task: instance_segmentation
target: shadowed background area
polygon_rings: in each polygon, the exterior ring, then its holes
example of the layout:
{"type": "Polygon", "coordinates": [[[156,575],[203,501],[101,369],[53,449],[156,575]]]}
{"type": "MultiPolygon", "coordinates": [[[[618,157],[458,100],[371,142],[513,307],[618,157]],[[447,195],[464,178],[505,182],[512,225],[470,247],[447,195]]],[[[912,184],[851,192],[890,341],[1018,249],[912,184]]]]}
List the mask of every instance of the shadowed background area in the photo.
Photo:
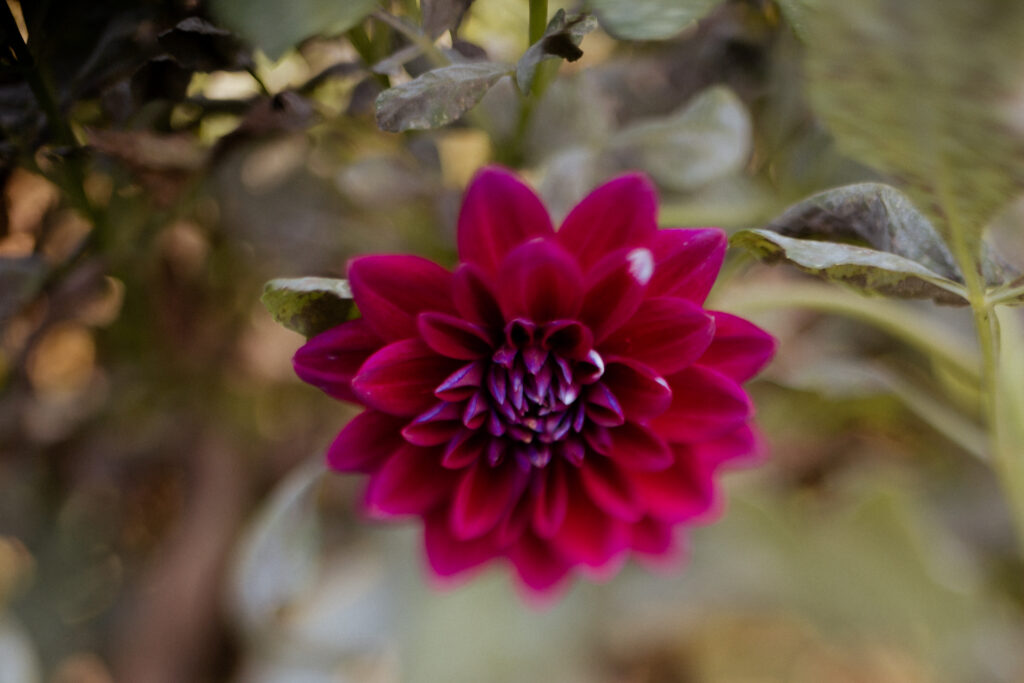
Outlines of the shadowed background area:
{"type": "MultiPolygon", "coordinates": [[[[874,1],[851,28],[807,14],[816,0],[592,1],[566,10],[591,9],[601,26],[584,37],[570,25],[527,60],[536,96],[523,100],[520,81],[481,65],[518,62],[530,46],[527,0],[300,0],[158,0],[91,3],[0,0],[0,631],[0,683],[352,682],[887,683],[1020,681],[1024,591],[1010,519],[983,453],[979,395],[968,376],[976,355],[968,310],[913,301],[881,302],[731,252],[709,305],[752,318],[780,339],[779,356],[751,389],[773,456],[756,469],[728,474],[722,518],[690,534],[686,565],[655,572],[633,565],[604,586],[579,582],[562,601],[540,612],[519,602],[504,566],[491,567],[465,586],[438,592],[425,573],[416,523],[384,524],[359,518],[360,479],[325,472],[323,450],[356,408],[331,400],[294,377],[290,359],[304,337],[277,325],[259,302],[264,282],[277,277],[344,277],[346,260],[357,254],[407,251],[453,265],[456,215],[467,179],[489,161],[514,167],[538,189],[557,221],[592,187],[625,169],[643,170],[660,188],[662,227],[718,225],[729,232],[767,225],[794,237],[824,234],[943,266],[943,255],[879,237],[878,223],[919,216],[885,194],[868,208],[842,197],[785,210],[812,194],[851,183],[910,180],[884,160],[914,158],[924,143],[897,137],[881,152],[836,143],[859,125],[909,127],[884,100],[866,120],[834,114],[854,105],[826,84],[928,83],[912,59],[945,59],[962,31],[996,30],[975,13],[927,12],[908,0],[882,25],[874,1]],[[448,62],[475,66],[426,103],[376,97],[448,62]],[[881,46],[923,26],[896,66],[880,57],[857,73],[835,65],[867,35],[881,46]],[[474,109],[445,109],[467,96],[474,109]]],[[[1020,96],[985,106],[988,82],[1024,94],[1013,40],[991,40],[988,53],[1007,60],[1005,74],[951,73],[946,85],[971,105],[952,111],[1024,135],[1020,96]]],[[[990,277],[1012,280],[1021,256],[1019,204],[995,219],[990,277]]],[[[1013,145],[991,153],[1000,173],[956,186],[966,195],[1001,198],[1020,178],[1013,145]]],[[[1021,35],[1018,9],[990,0],[993,16],[1021,35]]]]}

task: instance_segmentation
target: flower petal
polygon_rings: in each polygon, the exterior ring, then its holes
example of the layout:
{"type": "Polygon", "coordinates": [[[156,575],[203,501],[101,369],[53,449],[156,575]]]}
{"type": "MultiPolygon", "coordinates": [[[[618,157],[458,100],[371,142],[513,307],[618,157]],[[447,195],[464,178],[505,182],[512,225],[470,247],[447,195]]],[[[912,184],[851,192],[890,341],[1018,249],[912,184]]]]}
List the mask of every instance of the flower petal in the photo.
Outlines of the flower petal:
{"type": "Polygon", "coordinates": [[[625,247],[646,246],[657,233],[657,194],[653,185],[645,176],[635,173],[618,177],[599,187],[582,200],[568,215],[556,235],[556,239],[571,253],[575,255],[584,271],[588,270],[608,253],[625,247]]]}
{"type": "MultiPolygon", "coordinates": [[[[509,550],[508,556],[525,588],[537,594],[549,594],[557,589],[569,573],[571,565],[554,550],[550,544],[527,533],[509,550]]],[[[537,595],[530,595],[533,600],[537,595]]]]}
{"type": "Polygon", "coordinates": [[[420,446],[434,446],[447,443],[461,428],[460,418],[462,409],[460,405],[442,401],[403,426],[400,434],[410,443],[420,446]]]}
{"type": "Polygon", "coordinates": [[[609,387],[617,399],[627,420],[640,420],[657,416],[666,410],[671,403],[672,392],[667,382],[656,372],[648,366],[629,358],[612,357],[606,360],[606,369],[601,381],[609,387]]]}
{"type": "Polygon", "coordinates": [[[693,445],[693,450],[701,460],[714,469],[724,465],[733,465],[742,466],[759,462],[767,456],[767,447],[760,436],[748,423],[723,436],[693,445]]]}
{"type": "Polygon", "coordinates": [[[543,538],[549,538],[557,532],[564,520],[568,506],[568,492],[566,474],[566,467],[560,459],[556,459],[549,467],[545,468],[536,475],[533,494],[534,498],[532,521],[532,526],[536,534],[543,538]]]}
{"type": "Polygon", "coordinates": [[[356,258],[349,263],[348,272],[354,300],[363,318],[380,336],[390,341],[413,337],[417,335],[416,314],[425,311],[455,312],[452,303],[452,274],[440,266],[424,258],[407,255],[375,255],[356,258]]]}
{"type": "Polygon", "coordinates": [[[776,343],[773,337],[745,319],[723,312],[711,312],[715,320],[715,335],[709,347],[697,362],[701,365],[710,367],[739,382],[743,382],[754,376],[774,355],[776,343]]]}
{"type": "Polygon", "coordinates": [[[686,445],[674,445],[673,450],[675,459],[671,467],[659,472],[637,472],[632,474],[632,482],[650,514],[660,520],[676,523],[691,520],[707,513],[715,508],[716,494],[711,470],[686,445]]]}
{"type": "Polygon", "coordinates": [[[423,514],[450,497],[456,482],[455,473],[440,467],[440,454],[436,448],[425,448],[403,443],[372,477],[366,491],[365,502],[367,511],[371,516],[384,517],[411,514],[423,514]]]}
{"type": "Polygon", "coordinates": [[[351,380],[365,360],[384,345],[384,341],[362,320],[352,320],[316,335],[297,351],[293,359],[293,366],[297,375],[304,381],[319,388],[329,395],[342,400],[354,402],[359,401],[351,388],[351,380]]]}
{"type": "Polygon", "coordinates": [[[595,341],[599,342],[623,324],[635,313],[643,298],[653,271],[652,253],[644,247],[619,250],[606,256],[596,264],[586,277],[585,291],[580,320],[591,328],[595,341]]]}
{"type": "Polygon", "coordinates": [[[478,537],[492,530],[513,507],[525,489],[529,476],[529,470],[522,468],[511,458],[495,468],[481,461],[465,470],[455,491],[450,518],[452,532],[456,538],[467,539],[478,537]]]}
{"type": "Polygon", "coordinates": [[[639,520],[643,513],[643,505],[628,475],[610,458],[598,456],[588,459],[579,470],[581,481],[584,489],[596,505],[607,513],[623,521],[632,522],[639,520]]]}
{"type": "Polygon", "coordinates": [[[523,317],[537,324],[558,319],[574,318],[579,313],[582,297],[582,275],[574,259],[553,241],[534,240],[516,247],[501,264],[499,281],[503,284],[499,296],[506,319],[523,317]]]}
{"type": "Polygon", "coordinates": [[[473,360],[491,355],[493,350],[486,332],[478,326],[447,314],[429,312],[420,314],[417,318],[417,324],[420,335],[427,345],[440,354],[450,358],[466,360],[473,360]]]}
{"type": "Polygon", "coordinates": [[[486,273],[495,273],[507,253],[519,245],[533,238],[551,236],[554,230],[546,209],[534,191],[508,170],[496,167],[488,167],[479,172],[468,186],[458,220],[457,237],[459,261],[478,264],[486,273]]]}
{"type": "Polygon", "coordinates": [[[627,422],[621,426],[607,431],[610,444],[607,449],[609,456],[625,469],[640,471],[660,471],[671,465],[673,456],[668,444],[653,429],[634,422],[627,422]]]}
{"type": "Polygon", "coordinates": [[[403,444],[400,431],[405,420],[373,410],[366,410],[353,418],[341,431],[328,449],[326,456],[328,466],[334,470],[369,473],[375,470],[403,444]]]}
{"type": "Polygon", "coordinates": [[[459,314],[468,321],[492,333],[503,330],[505,323],[497,297],[487,275],[476,264],[464,263],[456,269],[453,279],[453,294],[454,304],[459,314]]]}
{"type": "Polygon", "coordinates": [[[558,532],[551,541],[566,557],[576,563],[595,568],[604,567],[628,546],[628,537],[626,524],[610,516],[592,502],[580,484],[577,482],[569,487],[569,505],[565,520],[558,532]]]}
{"type": "Polygon", "coordinates": [[[425,518],[424,531],[424,543],[427,558],[431,568],[439,577],[450,577],[460,574],[483,564],[498,554],[495,544],[489,536],[468,540],[457,539],[452,535],[449,524],[449,512],[445,507],[433,512],[425,518]]]}
{"type": "Polygon", "coordinates": [[[646,517],[630,527],[631,547],[633,551],[647,555],[660,556],[671,554],[674,549],[674,541],[671,524],[659,521],[651,517],[646,517]]]}
{"type": "Polygon", "coordinates": [[[652,420],[651,426],[668,441],[690,443],[704,441],[725,435],[743,425],[752,416],[752,407],[748,396],[736,382],[710,368],[694,366],[666,378],[673,392],[673,400],[667,411],[652,420]]]}
{"type": "Polygon", "coordinates": [[[369,406],[390,414],[411,417],[425,411],[436,403],[435,390],[442,381],[459,366],[459,362],[440,357],[419,339],[409,339],[389,344],[367,359],[352,381],[352,389],[361,401],[369,406]]]}
{"type": "Polygon", "coordinates": [[[665,229],[658,232],[651,245],[655,263],[654,274],[648,288],[650,296],[670,296],[683,298],[702,305],[714,283],[723,262],[727,245],[727,238],[722,230],[715,228],[665,229]]]}
{"type": "Polygon", "coordinates": [[[613,355],[629,357],[647,365],[664,376],[688,366],[698,359],[712,341],[714,332],[714,321],[711,315],[695,304],[682,299],[661,297],[645,300],[639,307],[635,315],[601,344],[599,350],[603,356],[613,355]]]}

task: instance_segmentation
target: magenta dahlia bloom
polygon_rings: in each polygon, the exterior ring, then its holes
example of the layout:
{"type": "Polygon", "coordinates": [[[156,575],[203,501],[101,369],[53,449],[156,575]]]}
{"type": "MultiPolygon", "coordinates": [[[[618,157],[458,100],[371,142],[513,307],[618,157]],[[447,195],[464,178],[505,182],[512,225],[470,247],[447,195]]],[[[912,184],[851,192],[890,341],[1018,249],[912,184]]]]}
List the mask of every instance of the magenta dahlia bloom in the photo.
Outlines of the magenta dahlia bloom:
{"type": "Polygon", "coordinates": [[[364,506],[373,516],[422,516],[428,563],[441,578],[458,575],[497,557],[509,560],[525,588],[538,594],[558,586],[575,568],[591,576],[610,576],[630,553],[657,559],[672,555],[677,542],[674,527],[706,520],[716,508],[715,473],[722,464],[752,456],[757,450],[750,399],[740,386],[765,364],[774,351],[774,339],[742,318],[701,308],[723,261],[727,241],[719,229],[657,229],[655,188],[641,175],[624,175],[600,187],[574,208],[557,232],[537,195],[510,172],[490,167],[479,173],[468,188],[458,223],[459,266],[453,272],[420,257],[403,255],[364,256],[349,263],[351,289],[362,318],[344,323],[311,339],[294,357],[298,376],[337,398],[366,406],[337,436],[326,457],[332,469],[369,474],[364,506]]]}

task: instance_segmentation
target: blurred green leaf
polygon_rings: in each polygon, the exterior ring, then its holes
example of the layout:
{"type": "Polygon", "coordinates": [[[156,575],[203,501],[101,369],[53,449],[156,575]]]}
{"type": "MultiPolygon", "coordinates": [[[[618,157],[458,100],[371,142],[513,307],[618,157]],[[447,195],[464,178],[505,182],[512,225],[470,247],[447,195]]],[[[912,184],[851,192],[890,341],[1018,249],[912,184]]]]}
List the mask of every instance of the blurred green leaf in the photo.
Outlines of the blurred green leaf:
{"type": "Polygon", "coordinates": [[[813,103],[847,153],[891,175],[904,185],[923,212],[936,218],[941,231],[960,228],[975,240],[987,223],[1024,185],[1024,87],[1019,75],[1024,64],[1024,4],[999,0],[952,0],[938,4],[924,0],[893,2],[886,0],[822,0],[803,7],[808,54],[807,66],[813,103]]]}
{"type": "Polygon", "coordinates": [[[666,118],[637,124],[623,130],[612,138],[606,153],[614,156],[618,166],[640,168],[650,173],[659,184],[670,189],[688,191],[742,170],[750,154],[751,140],[751,121],[745,107],[736,95],[726,87],[713,87],[703,92],[676,113],[666,118]]]}
{"type": "Polygon", "coordinates": [[[377,0],[292,0],[288,2],[280,2],[276,0],[212,0],[211,10],[220,21],[254,46],[259,48],[271,59],[276,60],[286,51],[312,35],[339,34],[358,24],[378,6],[377,0]]]}
{"type": "Polygon", "coordinates": [[[38,290],[42,284],[46,269],[45,264],[39,259],[35,257],[23,258],[0,258],[0,323],[5,321],[19,310],[38,290]]]}
{"type": "Polygon", "coordinates": [[[424,33],[432,38],[436,38],[449,29],[457,29],[470,6],[474,0],[421,0],[422,24],[424,33]]]}
{"type": "Polygon", "coordinates": [[[261,301],[275,320],[289,329],[300,333],[308,338],[344,322],[347,318],[353,306],[351,290],[347,280],[315,277],[292,279],[275,279],[265,285],[261,301]]]}
{"type": "Polygon", "coordinates": [[[550,59],[564,59],[570,62],[578,60],[583,53],[579,46],[583,36],[597,28],[597,20],[588,15],[579,15],[567,18],[564,10],[559,9],[548,25],[543,37],[529,48],[516,64],[516,81],[521,91],[525,93],[530,92],[537,68],[541,62],[550,59]]]}
{"type": "Polygon", "coordinates": [[[160,46],[170,54],[179,64],[187,69],[206,72],[222,70],[245,70],[253,64],[251,58],[239,39],[231,33],[197,17],[190,17],[158,35],[160,46]]]}
{"type": "Polygon", "coordinates": [[[962,285],[940,275],[920,264],[898,255],[868,248],[830,242],[789,238],[769,230],[756,229],[739,232],[730,239],[731,244],[748,250],[761,260],[771,263],[782,261],[792,264],[806,272],[849,285],[864,292],[899,298],[927,298],[943,304],[967,305],[966,294],[962,285]]]}
{"type": "Polygon", "coordinates": [[[439,128],[456,120],[478,103],[492,86],[502,77],[513,73],[514,67],[508,64],[491,62],[473,62],[445,66],[425,73],[413,80],[386,90],[379,95],[376,101],[376,115],[378,126],[385,131],[396,132],[413,129],[430,129],[439,128]]]}
{"type": "Polygon", "coordinates": [[[700,19],[719,3],[719,0],[589,0],[587,4],[597,15],[603,28],[612,36],[625,40],[661,40],[673,37],[685,28],[700,19]]]}

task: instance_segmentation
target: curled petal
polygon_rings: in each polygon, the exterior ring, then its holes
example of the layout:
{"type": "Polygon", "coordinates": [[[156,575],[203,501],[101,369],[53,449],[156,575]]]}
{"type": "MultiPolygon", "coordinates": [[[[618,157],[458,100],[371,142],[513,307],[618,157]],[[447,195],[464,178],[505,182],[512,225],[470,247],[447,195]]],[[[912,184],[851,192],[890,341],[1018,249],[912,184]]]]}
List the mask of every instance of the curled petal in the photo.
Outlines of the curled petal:
{"type": "Polygon", "coordinates": [[[361,401],[367,405],[387,413],[411,417],[425,411],[436,403],[434,390],[458,365],[458,361],[453,361],[439,356],[419,339],[409,339],[389,344],[367,359],[352,381],[352,389],[361,401]]]}
{"type": "Polygon", "coordinates": [[[711,315],[695,304],[682,299],[661,297],[645,300],[639,307],[635,315],[601,344],[599,350],[604,356],[613,355],[628,357],[647,365],[664,376],[689,366],[700,357],[711,343],[714,333],[714,321],[711,315]]]}
{"type": "Polygon", "coordinates": [[[349,263],[348,272],[354,299],[364,320],[384,339],[392,341],[413,337],[417,335],[416,315],[424,311],[455,312],[452,303],[452,274],[440,266],[424,258],[406,255],[374,255],[354,259],[349,263]]]}
{"type": "Polygon", "coordinates": [[[327,451],[326,458],[329,467],[336,470],[367,473],[375,470],[403,444],[400,432],[404,418],[399,418],[373,410],[366,410],[353,418],[337,436],[327,451]]]}
{"type": "Polygon", "coordinates": [[[402,428],[401,435],[410,443],[420,446],[434,446],[446,443],[460,430],[459,418],[461,414],[461,405],[445,402],[440,402],[432,408],[418,416],[402,428]]]}
{"type": "Polygon", "coordinates": [[[625,417],[617,398],[602,381],[587,387],[585,398],[586,404],[586,416],[592,422],[603,427],[613,427],[623,424],[625,417]]]}
{"type": "Polygon", "coordinates": [[[556,235],[556,239],[575,256],[584,270],[588,270],[610,252],[627,247],[646,246],[654,237],[657,231],[657,195],[654,186],[645,176],[633,173],[618,177],[599,187],[586,197],[569,213],[556,235]]]}
{"type": "Polygon", "coordinates": [[[712,312],[715,322],[715,335],[710,345],[697,362],[701,365],[710,367],[738,382],[743,382],[754,376],[774,355],[776,343],[773,337],[745,319],[724,312],[712,312]]]}
{"type": "Polygon", "coordinates": [[[474,263],[488,273],[495,273],[508,251],[533,238],[553,235],[553,227],[545,207],[533,191],[511,172],[497,167],[488,167],[479,172],[468,186],[458,220],[457,241],[460,261],[474,263]]]}
{"type": "Polygon", "coordinates": [[[444,450],[441,462],[442,466],[448,469],[461,469],[467,467],[480,460],[486,448],[492,441],[486,434],[474,430],[462,429],[449,441],[444,450]]]}
{"type": "Polygon", "coordinates": [[[694,229],[665,229],[658,232],[651,245],[655,263],[654,272],[648,291],[651,296],[669,296],[683,298],[702,305],[714,283],[723,262],[727,245],[727,238],[722,230],[715,228],[694,229]]]}
{"type": "Polygon", "coordinates": [[[644,364],[628,358],[613,357],[608,360],[602,382],[610,388],[618,400],[626,419],[631,420],[641,420],[659,415],[667,409],[671,403],[672,392],[667,382],[656,372],[644,364]]]}
{"type": "Polygon", "coordinates": [[[652,275],[653,263],[651,252],[643,246],[618,250],[604,257],[587,275],[585,283],[585,294],[579,319],[591,329],[595,341],[599,342],[629,319],[637,310],[646,292],[646,286],[652,275]]]}
{"type": "Polygon", "coordinates": [[[490,356],[493,350],[486,332],[478,326],[451,315],[429,312],[420,314],[417,319],[418,330],[422,339],[433,349],[446,357],[464,360],[472,360],[490,356]]]}
{"type": "Polygon", "coordinates": [[[708,368],[693,366],[666,378],[673,392],[672,402],[667,411],[652,420],[651,426],[668,441],[691,443],[709,440],[722,436],[742,426],[752,416],[752,407],[748,396],[737,383],[724,375],[708,368]]]}
{"type": "Polygon", "coordinates": [[[293,359],[293,364],[296,374],[304,381],[339,399],[354,402],[358,400],[351,388],[351,381],[362,364],[385,343],[369,326],[364,320],[352,320],[316,335],[297,351],[293,359]]]}
{"type": "Polygon", "coordinates": [[[456,269],[453,279],[453,292],[454,304],[459,314],[468,321],[492,332],[502,329],[505,323],[497,297],[488,275],[479,267],[471,263],[464,263],[456,269]]]}
{"type": "Polygon", "coordinates": [[[571,256],[552,241],[534,240],[521,245],[508,254],[501,266],[499,279],[503,286],[499,295],[505,316],[509,319],[521,316],[536,323],[541,323],[559,319],[573,318],[579,313],[582,296],[582,276],[578,266],[571,256]]]}
{"type": "Polygon", "coordinates": [[[480,461],[464,471],[455,492],[451,510],[451,527],[454,537],[462,539],[476,538],[492,530],[517,503],[527,484],[529,471],[521,468],[511,460],[507,460],[496,468],[480,461]]]}
{"type": "Polygon", "coordinates": [[[677,523],[704,516],[715,509],[716,498],[711,469],[686,445],[674,445],[673,450],[675,458],[673,464],[668,468],[659,472],[634,472],[631,478],[638,495],[643,501],[650,515],[662,521],[677,523]]]}
{"type": "Polygon", "coordinates": [[[366,493],[365,502],[368,513],[374,516],[383,517],[412,514],[424,514],[449,497],[456,483],[455,473],[440,467],[440,455],[437,449],[416,447],[410,444],[405,444],[396,450],[377,472],[372,475],[366,493]]]}

